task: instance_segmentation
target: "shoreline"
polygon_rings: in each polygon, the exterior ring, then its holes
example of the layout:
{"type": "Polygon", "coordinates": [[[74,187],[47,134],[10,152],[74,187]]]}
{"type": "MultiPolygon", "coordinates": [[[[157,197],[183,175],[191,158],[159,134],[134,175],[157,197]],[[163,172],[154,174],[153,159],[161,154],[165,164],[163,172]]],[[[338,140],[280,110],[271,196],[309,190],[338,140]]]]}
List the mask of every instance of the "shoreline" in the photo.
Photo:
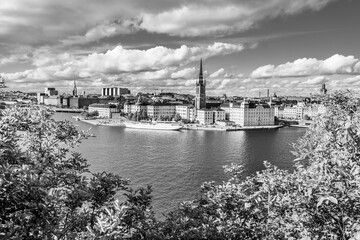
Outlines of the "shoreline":
{"type": "Polygon", "coordinates": [[[185,130],[193,130],[212,131],[235,131],[254,130],[267,130],[278,129],[283,127],[282,125],[266,126],[255,126],[237,127],[220,127],[212,126],[193,126],[189,125],[182,128],[185,130]]]}
{"type": "MultiPolygon", "coordinates": [[[[187,124],[180,130],[188,130],[209,131],[222,131],[226,132],[231,131],[235,131],[256,130],[269,130],[278,129],[284,127],[283,125],[263,126],[257,126],[235,127],[230,127],[218,126],[210,125],[206,126],[206,125],[191,124],[187,124]]],[[[79,117],[76,116],[72,117],[76,119],[79,121],[85,122],[85,123],[97,126],[116,126],[125,127],[125,126],[120,120],[106,119],[83,119],[79,117]]]]}

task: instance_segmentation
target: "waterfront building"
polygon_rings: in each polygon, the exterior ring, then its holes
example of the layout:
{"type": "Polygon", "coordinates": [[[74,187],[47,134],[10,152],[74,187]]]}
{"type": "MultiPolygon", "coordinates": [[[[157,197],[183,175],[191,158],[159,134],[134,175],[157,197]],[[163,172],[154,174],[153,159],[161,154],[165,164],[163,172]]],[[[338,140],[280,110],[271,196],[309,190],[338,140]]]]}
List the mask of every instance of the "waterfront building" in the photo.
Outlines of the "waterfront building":
{"type": "Polygon", "coordinates": [[[206,82],[203,76],[202,61],[202,59],[201,58],[200,64],[199,77],[196,83],[196,91],[195,100],[195,104],[196,116],[197,114],[197,110],[206,108],[206,82]]]}
{"type": "Polygon", "coordinates": [[[157,103],[153,104],[147,105],[147,113],[148,117],[155,119],[159,118],[160,116],[165,117],[173,118],[175,116],[176,112],[176,106],[174,105],[168,104],[157,103]]]}
{"type": "Polygon", "coordinates": [[[297,106],[285,106],[283,112],[283,118],[288,119],[299,119],[301,118],[300,113],[301,115],[301,112],[297,106]]]}
{"type": "Polygon", "coordinates": [[[126,94],[130,94],[130,90],[126,88],[114,87],[105,87],[107,88],[102,88],[102,96],[113,96],[111,97],[121,96],[126,94]]]}
{"type": "Polygon", "coordinates": [[[263,104],[252,102],[247,101],[249,100],[245,100],[239,104],[239,103],[227,103],[221,105],[221,109],[223,109],[225,113],[226,119],[235,123],[241,126],[269,126],[274,125],[274,107],[268,104],[263,104]]]}
{"type": "Polygon", "coordinates": [[[221,109],[200,109],[198,110],[197,111],[197,118],[196,116],[197,122],[198,120],[200,124],[208,125],[210,124],[214,124],[218,121],[224,121],[225,119],[225,111],[221,109]]]}
{"type": "Polygon", "coordinates": [[[97,111],[99,113],[99,117],[110,118],[111,118],[113,113],[118,113],[119,111],[119,110],[116,105],[106,104],[101,104],[96,103],[89,105],[88,111],[90,112],[88,113],[97,111]]]}
{"type": "Polygon", "coordinates": [[[187,104],[183,104],[181,105],[176,105],[175,108],[175,112],[180,115],[181,119],[185,119],[191,121],[191,122],[195,120],[195,110],[193,105],[187,104]]]}
{"type": "Polygon", "coordinates": [[[274,115],[279,118],[283,118],[284,111],[284,107],[282,106],[275,106],[274,109],[274,115]]]}
{"type": "Polygon", "coordinates": [[[61,98],[60,96],[48,96],[43,98],[43,104],[48,106],[52,106],[61,107],[62,103],[61,98]]]}
{"type": "Polygon", "coordinates": [[[230,114],[233,113],[233,115],[236,114],[238,114],[233,110],[240,107],[240,103],[236,102],[230,102],[228,103],[224,103],[220,105],[220,108],[224,110],[225,112],[225,119],[229,121],[230,121],[230,114]]]}
{"type": "Polygon", "coordinates": [[[285,106],[283,112],[282,116],[278,115],[275,115],[281,118],[298,120],[305,119],[307,115],[307,117],[312,118],[318,115],[319,114],[325,113],[325,106],[322,104],[316,104],[306,105],[302,102],[296,105],[292,106],[285,106]]]}

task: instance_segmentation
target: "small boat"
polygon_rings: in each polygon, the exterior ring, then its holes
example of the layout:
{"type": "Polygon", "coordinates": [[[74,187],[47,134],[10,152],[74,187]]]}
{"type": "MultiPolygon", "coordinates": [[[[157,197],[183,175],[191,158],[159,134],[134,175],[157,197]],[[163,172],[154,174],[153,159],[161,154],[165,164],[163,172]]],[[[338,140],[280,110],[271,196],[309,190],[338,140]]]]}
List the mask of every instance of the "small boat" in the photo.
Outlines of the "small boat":
{"type": "Polygon", "coordinates": [[[176,125],[169,123],[165,123],[147,122],[138,122],[124,121],[123,124],[128,128],[139,129],[158,130],[166,130],[175,131],[179,130],[184,127],[180,125],[176,125]]]}

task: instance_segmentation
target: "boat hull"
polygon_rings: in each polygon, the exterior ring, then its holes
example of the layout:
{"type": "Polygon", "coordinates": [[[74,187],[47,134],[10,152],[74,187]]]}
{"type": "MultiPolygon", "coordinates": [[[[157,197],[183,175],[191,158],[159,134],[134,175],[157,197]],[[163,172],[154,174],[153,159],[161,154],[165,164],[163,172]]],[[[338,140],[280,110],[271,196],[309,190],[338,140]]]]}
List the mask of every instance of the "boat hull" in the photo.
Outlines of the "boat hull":
{"type": "Polygon", "coordinates": [[[183,126],[167,124],[161,124],[143,123],[138,123],[124,122],[124,124],[126,127],[127,128],[137,129],[150,130],[155,130],[172,131],[177,131],[184,127],[183,126]]]}

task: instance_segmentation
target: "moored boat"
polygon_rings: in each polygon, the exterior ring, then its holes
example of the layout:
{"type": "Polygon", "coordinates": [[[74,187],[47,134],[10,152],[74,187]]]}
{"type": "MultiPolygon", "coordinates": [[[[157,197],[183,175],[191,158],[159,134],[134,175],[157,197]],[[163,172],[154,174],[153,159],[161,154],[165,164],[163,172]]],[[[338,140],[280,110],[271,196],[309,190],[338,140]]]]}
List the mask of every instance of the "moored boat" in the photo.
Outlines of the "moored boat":
{"type": "Polygon", "coordinates": [[[128,122],[123,122],[126,127],[128,128],[139,129],[158,130],[168,130],[175,131],[179,130],[184,127],[183,126],[171,124],[172,123],[163,123],[145,122],[136,122],[126,121],[128,122]]]}

